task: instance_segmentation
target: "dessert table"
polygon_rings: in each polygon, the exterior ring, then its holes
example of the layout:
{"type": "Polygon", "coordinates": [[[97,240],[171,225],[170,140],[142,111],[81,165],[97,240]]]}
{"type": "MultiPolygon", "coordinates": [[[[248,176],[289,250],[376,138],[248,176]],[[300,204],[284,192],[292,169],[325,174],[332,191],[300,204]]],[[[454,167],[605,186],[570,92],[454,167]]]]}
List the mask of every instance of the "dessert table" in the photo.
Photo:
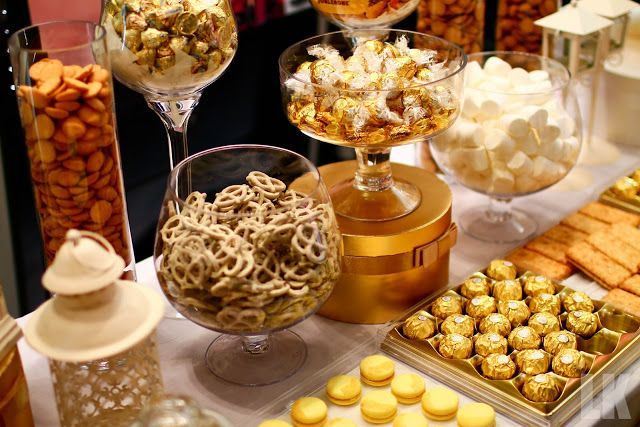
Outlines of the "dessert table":
{"type": "MultiPolygon", "coordinates": [[[[252,427],[258,424],[256,413],[353,348],[373,340],[381,325],[357,325],[341,323],[315,315],[293,328],[307,343],[308,355],[306,363],[298,373],[284,381],[273,385],[253,388],[238,386],[221,381],[208,372],[204,359],[204,351],[216,334],[185,320],[163,319],[159,327],[157,336],[166,392],[191,395],[203,406],[222,413],[237,426],[252,427]]],[[[561,190],[555,187],[534,195],[514,200],[514,207],[529,211],[538,221],[538,233],[545,231],[566,215],[577,209],[588,201],[597,199],[599,194],[618,177],[640,166],[640,149],[621,146],[621,156],[614,164],[579,168],[578,172],[592,174],[594,183],[587,188],[571,191],[561,190]]],[[[617,407],[616,425],[637,425],[640,417],[640,362],[636,360],[614,383],[616,387],[610,387],[591,401],[583,404],[583,410],[573,417],[569,425],[600,425],[612,422],[612,410],[617,407]]],[[[28,383],[34,418],[37,426],[58,426],[52,386],[46,359],[33,351],[22,338],[19,346],[28,383]]],[[[518,244],[491,244],[473,239],[460,230],[457,243],[451,252],[450,271],[450,286],[459,283],[464,277],[487,264],[491,259],[505,254],[518,244]]],[[[450,183],[454,196],[454,219],[463,211],[484,202],[485,198],[454,183],[450,183]]],[[[136,264],[139,283],[158,289],[151,257],[136,264]]],[[[413,164],[414,146],[395,149],[394,160],[413,164]]],[[[576,286],[572,282],[571,286],[584,290],[597,299],[607,292],[595,284],[576,286]]],[[[23,327],[30,316],[26,315],[17,321],[23,327]]],[[[498,425],[513,424],[500,416],[498,425]]],[[[156,217],[151,212],[149,221],[154,221],[156,217]]],[[[426,380],[433,385],[436,380],[426,380]]]]}

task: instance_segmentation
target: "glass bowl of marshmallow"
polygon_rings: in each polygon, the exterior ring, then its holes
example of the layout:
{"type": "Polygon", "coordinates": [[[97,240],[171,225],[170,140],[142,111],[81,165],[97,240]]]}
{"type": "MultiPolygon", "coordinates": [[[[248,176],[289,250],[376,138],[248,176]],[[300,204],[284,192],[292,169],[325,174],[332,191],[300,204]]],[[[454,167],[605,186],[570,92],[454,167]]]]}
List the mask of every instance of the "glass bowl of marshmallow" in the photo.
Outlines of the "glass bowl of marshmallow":
{"type": "Polygon", "coordinates": [[[569,71],[560,62],[534,54],[496,51],[468,55],[468,64],[465,70],[465,94],[460,117],[449,130],[433,138],[430,145],[432,154],[441,169],[467,188],[489,196],[488,208],[472,208],[461,215],[459,222],[467,233],[482,240],[494,242],[516,242],[532,236],[537,230],[537,223],[525,212],[511,208],[510,202],[515,197],[531,194],[545,189],[555,184],[568,174],[577,161],[581,146],[581,122],[578,104],[569,71]]]}

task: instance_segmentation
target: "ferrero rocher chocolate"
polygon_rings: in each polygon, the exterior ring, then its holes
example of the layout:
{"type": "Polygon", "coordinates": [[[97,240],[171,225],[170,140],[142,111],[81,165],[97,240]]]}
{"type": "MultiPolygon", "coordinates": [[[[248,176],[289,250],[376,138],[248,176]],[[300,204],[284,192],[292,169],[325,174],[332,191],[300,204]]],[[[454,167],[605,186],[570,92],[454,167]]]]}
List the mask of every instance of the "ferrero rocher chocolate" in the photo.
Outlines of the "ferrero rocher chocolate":
{"type": "Polygon", "coordinates": [[[486,277],[477,275],[479,276],[472,276],[466,279],[462,285],[460,291],[462,295],[470,299],[479,296],[486,295],[490,295],[491,287],[490,280],[486,277]]]}
{"type": "Polygon", "coordinates": [[[557,399],[561,392],[561,385],[557,379],[550,375],[545,373],[544,373],[526,378],[522,388],[522,394],[528,399],[535,402],[551,402],[557,399]]]}
{"type": "Polygon", "coordinates": [[[566,311],[570,312],[580,310],[580,311],[593,312],[594,308],[594,305],[591,299],[588,295],[581,291],[574,291],[567,295],[563,300],[563,305],[566,311]]]}
{"type": "Polygon", "coordinates": [[[509,345],[515,350],[537,349],[540,347],[541,339],[537,332],[533,328],[526,326],[519,326],[512,330],[513,331],[509,334],[508,341],[509,345]]]}
{"type": "Polygon", "coordinates": [[[561,309],[561,304],[559,296],[546,293],[541,293],[531,298],[529,302],[529,306],[531,313],[549,312],[555,316],[559,316],[561,309]]]}
{"type": "Polygon", "coordinates": [[[436,325],[434,321],[426,311],[421,310],[408,318],[405,321],[402,328],[403,333],[407,338],[414,339],[420,339],[422,340],[430,338],[435,334],[436,329],[436,325]]]}
{"type": "Polygon", "coordinates": [[[640,183],[637,181],[629,177],[624,177],[617,181],[611,189],[615,194],[623,198],[629,199],[633,199],[640,191],[640,183]]]}
{"type": "Polygon", "coordinates": [[[508,279],[495,282],[493,289],[493,296],[498,300],[522,300],[522,285],[516,280],[508,279]]]}
{"type": "Polygon", "coordinates": [[[552,361],[552,368],[555,373],[561,376],[574,378],[581,377],[586,367],[586,361],[579,351],[572,349],[563,349],[555,355],[552,361]]]}
{"type": "Polygon", "coordinates": [[[506,338],[496,333],[479,334],[475,341],[475,352],[481,356],[486,357],[491,354],[506,354],[508,349],[508,344],[506,338]]]}
{"type": "Polygon", "coordinates": [[[525,294],[529,296],[536,296],[543,293],[551,294],[555,294],[555,287],[552,281],[548,278],[544,276],[538,275],[529,275],[520,279],[523,281],[524,289],[525,294]]]}
{"type": "Polygon", "coordinates": [[[460,315],[456,314],[448,317],[442,322],[441,327],[441,332],[446,335],[451,334],[459,334],[468,337],[472,337],[474,333],[474,320],[470,316],[464,315],[460,315]]]}
{"type": "Polygon", "coordinates": [[[515,364],[509,356],[502,354],[491,354],[482,361],[481,367],[483,375],[489,379],[502,380],[510,379],[514,376],[516,369],[515,364]]]}
{"type": "Polygon", "coordinates": [[[529,375],[535,375],[545,373],[548,371],[550,362],[550,357],[548,353],[538,349],[528,349],[518,352],[515,357],[516,363],[521,373],[522,372],[529,375]]]}
{"type": "Polygon", "coordinates": [[[548,333],[544,338],[544,350],[553,355],[564,349],[577,349],[577,339],[574,333],[566,331],[559,331],[555,332],[548,333]]]}
{"type": "Polygon", "coordinates": [[[532,328],[542,337],[544,337],[551,332],[560,331],[561,327],[560,323],[557,317],[552,314],[545,312],[533,314],[529,319],[528,326],[532,328]]]}
{"type": "Polygon", "coordinates": [[[530,313],[529,309],[525,301],[498,301],[498,309],[499,313],[505,315],[510,322],[513,328],[524,324],[529,317],[530,313]]]}
{"type": "Polygon", "coordinates": [[[480,332],[484,334],[491,333],[496,333],[504,337],[506,337],[511,331],[511,323],[507,317],[502,314],[498,313],[493,313],[480,321],[479,328],[480,332]]]}
{"type": "Polygon", "coordinates": [[[496,280],[511,280],[515,279],[517,274],[517,270],[515,266],[512,262],[504,260],[492,260],[489,265],[486,272],[488,276],[496,280]]]}
{"type": "Polygon", "coordinates": [[[466,313],[470,316],[474,318],[483,318],[487,316],[492,313],[496,312],[496,304],[494,298],[487,295],[480,295],[482,296],[477,296],[468,301],[466,305],[466,313]]]}
{"type": "Polygon", "coordinates": [[[438,348],[440,353],[443,357],[455,359],[466,359],[471,357],[473,345],[471,339],[459,334],[454,333],[454,334],[445,335],[441,341],[438,348]]]}
{"type": "Polygon", "coordinates": [[[432,304],[431,309],[431,313],[435,316],[441,319],[445,319],[450,316],[456,314],[463,314],[463,308],[461,299],[457,296],[451,295],[445,295],[440,297],[432,304]]]}
{"type": "Polygon", "coordinates": [[[596,315],[590,312],[578,310],[576,311],[569,312],[565,322],[565,326],[567,330],[583,337],[587,338],[593,335],[598,330],[598,320],[596,315]]]}

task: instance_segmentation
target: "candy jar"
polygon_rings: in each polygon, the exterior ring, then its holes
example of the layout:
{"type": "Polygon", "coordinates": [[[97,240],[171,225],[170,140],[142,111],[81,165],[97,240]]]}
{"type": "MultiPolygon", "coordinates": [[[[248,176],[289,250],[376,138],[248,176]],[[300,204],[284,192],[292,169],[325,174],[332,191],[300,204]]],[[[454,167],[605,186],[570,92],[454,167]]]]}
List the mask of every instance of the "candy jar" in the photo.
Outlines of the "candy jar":
{"type": "Polygon", "coordinates": [[[162,395],[154,398],[140,413],[136,421],[129,427],[232,427],[232,424],[223,416],[214,412],[200,408],[193,399],[184,396],[162,395]]]}
{"type": "Polygon", "coordinates": [[[117,280],[125,263],[104,238],[93,232],[70,230],[52,264],[42,278],[44,287],[55,295],[33,313],[24,331],[27,342],[36,350],[49,358],[52,378],[61,426],[112,426],[129,425],[152,396],[162,392],[162,381],[154,335],[155,329],[163,315],[164,305],[160,295],[132,282],[117,280]]]}

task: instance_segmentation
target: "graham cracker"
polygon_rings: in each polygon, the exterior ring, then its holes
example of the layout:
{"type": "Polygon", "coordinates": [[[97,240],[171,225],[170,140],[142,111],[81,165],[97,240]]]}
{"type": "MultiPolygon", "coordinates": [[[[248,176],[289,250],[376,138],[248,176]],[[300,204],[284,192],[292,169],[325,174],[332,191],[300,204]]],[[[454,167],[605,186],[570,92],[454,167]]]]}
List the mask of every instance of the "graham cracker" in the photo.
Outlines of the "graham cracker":
{"type": "Polygon", "coordinates": [[[608,232],[612,234],[614,237],[619,239],[636,249],[640,250],[640,229],[627,224],[614,224],[609,227],[608,232]]]}
{"type": "Polygon", "coordinates": [[[614,261],[603,253],[599,251],[586,242],[580,242],[571,246],[567,253],[569,260],[577,267],[588,275],[592,277],[599,283],[609,289],[616,287],[633,274],[630,271],[614,261]]]}
{"type": "Polygon", "coordinates": [[[637,316],[640,315],[640,296],[638,296],[621,289],[612,289],[602,300],[613,305],[617,308],[624,311],[637,316]]]}
{"type": "Polygon", "coordinates": [[[566,257],[566,252],[569,246],[567,245],[551,239],[543,235],[541,235],[530,241],[525,246],[525,248],[543,255],[554,260],[564,264],[568,264],[568,261],[566,257]]]}
{"type": "Polygon", "coordinates": [[[633,273],[638,273],[640,266],[640,251],[613,236],[612,234],[603,231],[591,234],[587,239],[587,242],[612,259],[633,273]]]}
{"type": "Polygon", "coordinates": [[[538,253],[520,247],[510,254],[506,256],[506,259],[512,262],[522,271],[531,271],[545,276],[554,280],[562,280],[571,275],[572,271],[570,267],[538,253]]]}
{"type": "Polygon", "coordinates": [[[636,295],[640,296],[640,275],[636,274],[623,281],[619,288],[627,291],[636,295]]]}
{"type": "Polygon", "coordinates": [[[608,224],[602,221],[593,218],[579,212],[577,212],[564,218],[561,223],[577,230],[582,231],[588,234],[603,230],[607,228],[608,224]]]}
{"type": "Polygon", "coordinates": [[[591,202],[580,209],[579,212],[601,221],[611,224],[619,223],[623,223],[635,226],[640,225],[640,216],[597,202],[591,202]]]}
{"type": "Polygon", "coordinates": [[[585,240],[588,236],[588,234],[583,232],[564,225],[559,224],[553,227],[543,234],[546,237],[553,240],[564,244],[570,246],[581,241],[585,240]]]}

